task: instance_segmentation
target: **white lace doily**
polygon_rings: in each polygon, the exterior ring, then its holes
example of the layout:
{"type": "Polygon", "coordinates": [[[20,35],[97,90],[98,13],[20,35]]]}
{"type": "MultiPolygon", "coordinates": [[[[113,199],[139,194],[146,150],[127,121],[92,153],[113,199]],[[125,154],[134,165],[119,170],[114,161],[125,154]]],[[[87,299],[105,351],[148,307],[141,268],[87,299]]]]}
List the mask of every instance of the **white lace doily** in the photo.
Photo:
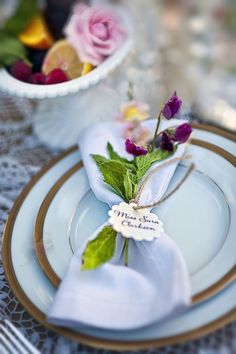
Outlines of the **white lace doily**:
{"type": "MultiPolygon", "coordinates": [[[[1,235],[9,212],[17,196],[25,185],[36,172],[49,160],[59,152],[55,150],[49,150],[46,146],[42,145],[36,137],[32,134],[31,127],[31,118],[34,107],[34,103],[28,101],[23,99],[14,100],[4,95],[0,95],[0,206],[0,229],[1,235]]],[[[111,352],[107,351],[92,349],[71,341],[48,330],[35,321],[24,309],[19,303],[12,292],[5,278],[1,262],[0,267],[0,309],[2,317],[10,319],[24,334],[30,341],[44,353],[101,353],[103,354],[111,352]]],[[[199,354],[227,354],[236,353],[236,323],[234,323],[202,339],[171,347],[149,350],[148,353],[167,353],[180,354],[184,353],[199,354]]]]}

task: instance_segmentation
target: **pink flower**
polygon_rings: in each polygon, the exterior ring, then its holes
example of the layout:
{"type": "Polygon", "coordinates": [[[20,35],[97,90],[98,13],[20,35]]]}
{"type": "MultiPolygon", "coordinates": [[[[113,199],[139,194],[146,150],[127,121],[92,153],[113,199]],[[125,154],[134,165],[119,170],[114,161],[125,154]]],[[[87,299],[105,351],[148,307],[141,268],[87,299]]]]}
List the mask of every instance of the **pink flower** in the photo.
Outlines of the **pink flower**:
{"type": "Polygon", "coordinates": [[[141,121],[146,119],[150,116],[149,111],[149,107],[146,103],[140,102],[133,100],[126,102],[121,105],[119,114],[117,115],[118,120],[123,120],[128,122],[135,121],[141,121]]]}
{"type": "Polygon", "coordinates": [[[138,145],[146,145],[151,136],[151,132],[147,128],[143,127],[139,124],[130,122],[131,123],[126,124],[126,125],[123,132],[123,136],[124,138],[128,138],[138,145]]]}
{"type": "Polygon", "coordinates": [[[64,31],[65,34],[69,42],[74,46],[83,62],[88,62],[94,65],[98,65],[107,57],[113,54],[123,42],[126,36],[125,30],[118,16],[111,9],[95,6],[89,7],[83,4],[78,4],[74,6],[72,15],[64,31]]]}

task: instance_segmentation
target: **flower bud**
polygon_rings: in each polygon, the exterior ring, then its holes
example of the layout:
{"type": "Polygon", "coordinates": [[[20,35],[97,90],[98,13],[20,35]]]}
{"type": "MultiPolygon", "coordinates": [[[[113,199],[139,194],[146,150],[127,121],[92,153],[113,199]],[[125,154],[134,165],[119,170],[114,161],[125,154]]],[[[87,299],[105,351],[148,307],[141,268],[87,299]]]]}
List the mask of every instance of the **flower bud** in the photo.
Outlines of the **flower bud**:
{"type": "Polygon", "coordinates": [[[125,143],[126,151],[131,154],[135,156],[137,156],[146,155],[148,151],[144,147],[140,146],[139,146],[134,143],[129,139],[126,139],[125,143]]]}
{"type": "Polygon", "coordinates": [[[170,152],[173,152],[174,150],[174,144],[172,140],[170,135],[165,131],[161,134],[160,148],[163,150],[166,150],[170,152]]]}
{"type": "Polygon", "coordinates": [[[192,132],[192,128],[190,124],[188,123],[184,123],[180,125],[175,129],[172,139],[177,142],[180,143],[184,143],[188,140],[190,135],[192,132]]]}
{"type": "Polygon", "coordinates": [[[175,116],[179,111],[182,104],[182,102],[177,95],[175,90],[172,96],[168,101],[169,102],[165,103],[163,110],[162,108],[162,113],[165,118],[169,120],[170,119],[175,117],[175,116]]]}

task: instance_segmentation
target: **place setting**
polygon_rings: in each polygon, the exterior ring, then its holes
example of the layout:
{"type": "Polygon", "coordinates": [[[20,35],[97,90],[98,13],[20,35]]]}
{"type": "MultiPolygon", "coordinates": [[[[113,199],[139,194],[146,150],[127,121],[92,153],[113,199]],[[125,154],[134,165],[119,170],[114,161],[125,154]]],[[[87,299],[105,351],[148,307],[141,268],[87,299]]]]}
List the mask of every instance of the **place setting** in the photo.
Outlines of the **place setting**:
{"type": "Polygon", "coordinates": [[[235,144],[230,135],[216,128],[213,132],[206,126],[193,125],[170,116],[172,106],[181,102],[175,92],[160,112],[159,118],[143,120],[135,124],[135,135],[138,129],[148,137],[149,145],[139,146],[124,135],[127,131],[127,123],[122,121],[98,123],[86,129],[79,138],[79,146],[74,146],[34,177],[19,197],[10,215],[5,231],[3,243],[3,251],[5,270],[14,292],[29,312],[40,322],[59,333],[93,346],[112,349],[140,349],[173,344],[207,334],[235,318],[235,240],[234,235],[235,191],[235,144]],[[116,216],[125,214],[133,220],[142,216],[144,228],[139,228],[141,223],[129,222],[123,230],[116,216]],[[133,180],[141,177],[141,186],[135,186],[130,176],[130,183],[120,185],[120,171],[133,173],[133,180]],[[102,169],[111,163],[111,176],[102,169]],[[155,131],[155,126],[159,126],[153,139],[148,136],[155,131]],[[148,227],[151,217],[156,228],[148,227]],[[155,156],[146,165],[145,160],[151,155],[155,156]],[[140,159],[141,173],[137,168],[140,159]]]}
{"type": "MultiPolygon", "coordinates": [[[[62,149],[30,179],[14,202],[5,225],[2,242],[2,261],[5,275],[10,287],[17,299],[30,316],[47,329],[74,342],[105,350],[132,351],[168,347],[185,343],[207,336],[236,320],[236,258],[235,254],[236,208],[236,138],[233,132],[195,120],[181,94],[181,83],[162,98],[161,93],[152,106],[144,99],[140,99],[140,87],[128,70],[123,74],[127,84],[114,89],[109,83],[113,74],[119,77],[119,68],[131,61],[135,45],[135,33],[130,14],[122,4],[100,4],[72,3],[58,31],[47,18],[50,12],[39,10],[36,4],[28,7],[21,0],[15,14],[6,21],[0,32],[5,51],[0,52],[0,89],[6,93],[23,99],[33,99],[36,107],[32,119],[33,131],[49,150],[56,147],[62,149]],[[22,13],[27,14],[24,22],[22,13]]],[[[22,350],[9,334],[2,343],[0,334],[0,346],[22,350]]]]}

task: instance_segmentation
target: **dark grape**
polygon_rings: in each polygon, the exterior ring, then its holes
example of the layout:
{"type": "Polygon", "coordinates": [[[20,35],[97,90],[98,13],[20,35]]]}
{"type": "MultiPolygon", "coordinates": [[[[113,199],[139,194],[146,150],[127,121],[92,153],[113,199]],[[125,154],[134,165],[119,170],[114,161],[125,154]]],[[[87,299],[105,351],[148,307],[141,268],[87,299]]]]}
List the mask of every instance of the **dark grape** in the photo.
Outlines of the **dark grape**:
{"type": "Polygon", "coordinates": [[[47,52],[47,50],[40,50],[32,49],[28,48],[28,58],[29,60],[32,64],[33,65],[32,70],[34,73],[42,71],[41,70],[41,69],[43,62],[45,56],[47,52]]]}
{"type": "Polygon", "coordinates": [[[55,39],[59,39],[63,37],[63,28],[69,16],[71,8],[71,4],[73,3],[73,0],[60,1],[56,0],[48,0],[47,5],[45,9],[44,14],[45,19],[50,31],[55,39]]]}
{"type": "Polygon", "coordinates": [[[22,60],[18,60],[12,65],[11,70],[11,72],[12,76],[21,81],[27,82],[29,79],[32,73],[31,67],[28,65],[22,60]]]}

